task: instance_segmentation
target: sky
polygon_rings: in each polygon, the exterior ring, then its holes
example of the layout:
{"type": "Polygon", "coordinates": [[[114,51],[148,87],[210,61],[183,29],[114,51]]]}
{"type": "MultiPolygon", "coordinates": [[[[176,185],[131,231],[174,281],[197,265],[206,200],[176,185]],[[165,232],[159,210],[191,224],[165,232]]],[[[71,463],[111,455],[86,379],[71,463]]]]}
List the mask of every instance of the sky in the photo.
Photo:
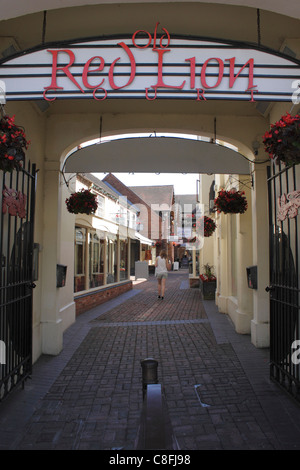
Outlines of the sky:
{"type": "MultiPolygon", "coordinates": [[[[174,185],[174,191],[176,195],[189,194],[193,194],[193,195],[197,193],[197,181],[199,178],[199,174],[177,174],[172,173],[168,174],[164,173],[159,174],[151,173],[114,173],[115,176],[123,183],[128,186],[144,186],[167,185],[174,185]]],[[[103,179],[105,177],[105,173],[94,173],[99,179],[103,179]]]]}

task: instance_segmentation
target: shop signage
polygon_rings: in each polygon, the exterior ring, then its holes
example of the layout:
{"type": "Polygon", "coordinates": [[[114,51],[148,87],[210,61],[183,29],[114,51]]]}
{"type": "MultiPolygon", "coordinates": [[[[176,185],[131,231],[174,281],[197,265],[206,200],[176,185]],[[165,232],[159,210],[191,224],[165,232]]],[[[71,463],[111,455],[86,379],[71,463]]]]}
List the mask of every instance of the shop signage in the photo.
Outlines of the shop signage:
{"type": "Polygon", "coordinates": [[[278,202],[277,218],[278,222],[286,220],[287,218],[291,219],[296,217],[298,215],[298,211],[300,206],[300,190],[295,190],[297,191],[290,192],[288,195],[284,194],[278,198],[278,202]]]}
{"type": "Polygon", "coordinates": [[[21,218],[26,218],[26,195],[21,192],[14,189],[8,188],[5,186],[2,192],[2,213],[5,214],[7,213],[12,216],[18,216],[21,218]]]}
{"type": "Polygon", "coordinates": [[[57,99],[93,99],[99,101],[119,98],[126,99],[130,98],[145,99],[151,101],[158,99],[186,99],[200,101],[214,100],[279,101],[291,101],[300,77],[300,62],[266,49],[256,48],[252,45],[206,39],[171,36],[168,31],[157,23],[153,32],[139,30],[127,37],[97,39],[52,45],[36,50],[20,54],[9,60],[0,62],[0,78],[5,84],[7,100],[42,100],[53,101],[57,99]]]}

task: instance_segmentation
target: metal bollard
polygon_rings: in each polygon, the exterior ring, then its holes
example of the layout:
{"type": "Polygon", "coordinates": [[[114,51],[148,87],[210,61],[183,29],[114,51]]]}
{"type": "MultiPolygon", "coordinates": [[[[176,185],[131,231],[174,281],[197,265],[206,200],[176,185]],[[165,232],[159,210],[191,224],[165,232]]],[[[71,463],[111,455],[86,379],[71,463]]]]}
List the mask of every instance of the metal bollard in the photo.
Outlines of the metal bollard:
{"type": "Polygon", "coordinates": [[[147,385],[150,384],[157,384],[158,382],[157,370],[158,366],[158,361],[152,358],[147,358],[141,361],[142,373],[143,396],[144,400],[147,389],[147,385]]]}

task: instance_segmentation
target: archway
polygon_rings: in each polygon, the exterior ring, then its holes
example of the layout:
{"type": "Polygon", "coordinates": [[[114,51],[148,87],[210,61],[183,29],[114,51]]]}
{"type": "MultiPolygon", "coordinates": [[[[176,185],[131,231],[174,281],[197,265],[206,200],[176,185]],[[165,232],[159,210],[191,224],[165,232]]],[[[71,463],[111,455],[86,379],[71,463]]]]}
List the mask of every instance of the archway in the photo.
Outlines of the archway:
{"type": "MultiPolygon", "coordinates": [[[[157,137],[146,134],[138,133],[134,136],[128,132],[123,138],[115,131],[113,139],[107,135],[101,139],[97,139],[97,143],[92,145],[82,144],[66,157],[62,166],[67,182],[69,173],[83,173],[83,177],[86,173],[107,172],[135,172],[138,176],[139,172],[160,173],[172,172],[176,173],[221,174],[226,175],[230,174],[243,175],[243,185],[245,181],[250,185],[251,160],[237,151],[238,147],[229,146],[225,143],[213,143],[211,139],[189,136],[185,138],[176,133],[172,135],[156,132],[157,137]],[[156,154],[157,158],[152,157],[156,154]]],[[[236,273],[235,277],[241,274],[243,279],[245,278],[245,263],[249,258],[252,252],[251,241],[251,225],[242,221],[241,226],[244,233],[242,242],[243,246],[240,251],[244,250],[245,244],[248,244],[247,256],[244,255],[244,263],[240,269],[241,273],[236,273]]],[[[247,322],[247,332],[250,333],[249,316],[244,315],[243,322],[241,319],[238,328],[244,333],[246,329],[245,323],[247,322]]],[[[206,261],[201,254],[201,261],[195,260],[199,267],[206,261]]],[[[224,272],[219,268],[219,276],[228,276],[228,272],[224,272]]],[[[244,294],[244,299],[252,296],[252,292],[244,294]]],[[[199,276],[198,268],[193,274],[194,278],[199,276]]],[[[229,265],[228,257],[221,262],[229,265]]],[[[251,206],[251,188],[249,194],[249,206],[251,206]]],[[[253,151],[248,147],[248,155],[252,153],[254,159],[253,151]]],[[[220,227],[227,225],[225,218],[220,227]]],[[[233,186],[239,186],[236,181],[233,186]]],[[[213,181],[209,181],[210,187],[213,181]]],[[[249,307],[252,302],[248,301],[249,307]]]]}

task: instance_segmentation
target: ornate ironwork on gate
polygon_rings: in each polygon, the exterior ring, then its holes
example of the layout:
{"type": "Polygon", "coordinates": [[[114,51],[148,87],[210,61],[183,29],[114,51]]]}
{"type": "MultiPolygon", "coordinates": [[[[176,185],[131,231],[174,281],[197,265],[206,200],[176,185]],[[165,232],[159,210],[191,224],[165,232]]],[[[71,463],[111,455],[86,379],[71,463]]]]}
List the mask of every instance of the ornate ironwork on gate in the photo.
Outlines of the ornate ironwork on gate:
{"type": "Polygon", "coordinates": [[[32,366],[32,290],[34,286],[33,279],[33,240],[36,168],[29,162],[26,169],[22,168],[8,172],[0,172],[0,191],[2,205],[0,219],[0,260],[1,264],[0,273],[0,401],[4,398],[19,384],[24,384],[25,379],[31,374],[32,366]]]}
{"type": "Polygon", "coordinates": [[[300,345],[299,270],[299,240],[300,218],[300,165],[287,166],[281,163],[277,164],[272,162],[268,176],[269,200],[270,238],[270,285],[266,289],[270,294],[270,377],[291,394],[300,403],[300,345]]]}

